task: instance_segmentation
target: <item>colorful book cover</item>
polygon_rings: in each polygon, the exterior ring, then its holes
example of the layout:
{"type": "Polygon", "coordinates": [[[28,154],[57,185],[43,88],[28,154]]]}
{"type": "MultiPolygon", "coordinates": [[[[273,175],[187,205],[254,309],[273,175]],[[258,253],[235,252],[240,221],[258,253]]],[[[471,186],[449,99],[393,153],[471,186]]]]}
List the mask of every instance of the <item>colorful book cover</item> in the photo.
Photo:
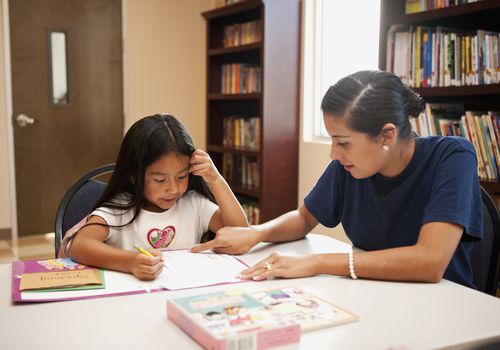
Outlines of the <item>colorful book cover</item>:
{"type": "Polygon", "coordinates": [[[61,259],[36,260],[18,261],[12,262],[12,289],[13,295],[22,292],[34,292],[38,293],[47,292],[90,289],[101,289],[105,288],[104,275],[102,270],[77,263],[67,258],[61,259]]]}
{"type": "Polygon", "coordinates": [[[303,332],[326,327],[357,321],[357,316],[337,306],[319,298],[295,286],[290,287],[271,289],[259,292],[250,293],[250,295],[272,309],[278,312],[284,322],[299,323],[303,332]]]}
{"type": "Polygon", "coordinates": [[[240,349],[241,344],[245,344],[244,349],[264,349],[291,344],[298,343],[300,339],[300,324],[293,322],[285,321],[277,310],[268,307],[258,300],[243,292],[232,290],[172,299],[167,300],[167,312],[168,318],[206,349],[240,349]]]}

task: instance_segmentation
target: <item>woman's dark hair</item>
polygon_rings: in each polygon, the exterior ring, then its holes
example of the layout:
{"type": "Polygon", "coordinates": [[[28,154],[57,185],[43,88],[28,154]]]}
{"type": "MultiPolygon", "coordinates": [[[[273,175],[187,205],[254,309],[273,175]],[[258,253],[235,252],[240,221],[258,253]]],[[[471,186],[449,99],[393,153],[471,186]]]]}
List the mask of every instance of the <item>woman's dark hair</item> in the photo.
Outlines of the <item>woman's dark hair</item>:
{"type": "MultiPolygon", "coordinates": [[[[127,132],[122,142],[116,163],[114,171],[104,192],[96,204],[94,209],[102,206],[125,210],[134,209],[133,218],[125,226],[134,221],[147,201],[144,196],[144,181],[146,168],[166,154],[173,153],[190,157],[195,150],[195,146],[184,125],[173,116],[164,114],[156,114],[156,115],[144,117],[133,124],[127,132]],[[127,197],[126,203],[116,203],[116,197],[124,193],[127,197]]],[[[193,190],[208,198],[215,203],[215,198],[202,177],[189,174],[189,182],[187,191],[193,190]]]]}
{"type": "Polygon", "coordinates": [[[345,118],[348,127],[352,129],[375,137],[379,134],[386,123],[392,123],[399,129],[399,137],[402,141],[412,137],[411,126],[409,122],[409,117],[418,117],[424,106],[424,101],[419,95],[409,88],[395,75],[384,71],[374,71],[366,70],[357,72],[341,79],[334,85],[330,87],[324,96],[321,105],[322,111],[334,117],[345,118]]]}

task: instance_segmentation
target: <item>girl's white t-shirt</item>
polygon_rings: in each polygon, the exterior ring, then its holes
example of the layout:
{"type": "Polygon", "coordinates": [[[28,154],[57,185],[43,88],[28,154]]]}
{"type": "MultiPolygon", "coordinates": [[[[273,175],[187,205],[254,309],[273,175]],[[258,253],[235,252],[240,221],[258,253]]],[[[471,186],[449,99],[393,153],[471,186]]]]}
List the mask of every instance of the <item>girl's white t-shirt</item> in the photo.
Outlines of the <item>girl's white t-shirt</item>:
{"type": "MultiPolygon", "coordinates": [[[[134,244],[147,249],[174,248],[186,248],[199,243],[203,233],[207,231],[209,223],[218,206],[207,198],[195,191],[189,191],[184,194],[171,208],[163,212],[153,212],[141,209],[137,218],[130,224],[124,227],[109,227],[109,233],[105,242],[117,248],[127,250],[134,250],[134,244]]],[[[118,226],[128,223],[133,215],[132,209],[126,211],[105,207],[99,207],[89,215],[96,215],[104,219],[108,225],[118,226]]]]}

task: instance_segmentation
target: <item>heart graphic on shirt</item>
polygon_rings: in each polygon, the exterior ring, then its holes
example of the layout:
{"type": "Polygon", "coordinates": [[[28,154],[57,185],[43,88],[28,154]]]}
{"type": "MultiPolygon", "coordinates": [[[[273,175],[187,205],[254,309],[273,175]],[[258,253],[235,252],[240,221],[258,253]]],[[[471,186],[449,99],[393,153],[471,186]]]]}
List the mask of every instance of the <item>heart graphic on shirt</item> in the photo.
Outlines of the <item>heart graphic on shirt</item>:
{"type": "Polygon", "coordinates": [[[173,240],[176,232],[175,227],[171,226],[167,226],[167,227],[161,230],[156,228],[150,230],[147,235],[147,239],[154,249],[164,248],[168,247],[173,240]]]}

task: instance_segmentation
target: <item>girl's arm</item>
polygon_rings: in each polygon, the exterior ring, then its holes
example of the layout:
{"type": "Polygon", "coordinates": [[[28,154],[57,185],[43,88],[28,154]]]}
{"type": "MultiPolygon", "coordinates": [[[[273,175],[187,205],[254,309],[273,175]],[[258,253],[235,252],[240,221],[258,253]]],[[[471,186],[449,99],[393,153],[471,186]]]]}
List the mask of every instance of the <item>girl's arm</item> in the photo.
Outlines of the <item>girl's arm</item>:
{"type": "Polygon", "coordinates": [[[119,249],[111,246],[104,242],[108,235],[109,229],[105,220],[97,215],[92,215],[85,225],[74,238],[69,249],[69,257],[74,260],[85,265],[94,266],[110,270],[114,270],[134,274],[138,279],[145,280],[153,280],[161,273],[162,267],[161,254],[155,251],[150,252],[156,256],[153,258],[141,253],[119,249]],[[88,225],[93,223],[95,225],[88,225]]]}
{"type": "Polygon", "coordinates": [[[247,228],[229,227],[225,227],[216,232],[216,237],[211,241],[199,245],[192,248],[192,252],[199,252],[210,249],[214,250],[215,252],[229,254],[241,254],[245,253],[258,243],[263,241],[272,242],[282,242],[296,240],[302,238],[314,228],[319,223],[304,205],[298,209],[284,214],[277,218],[263,224],[251,226],[247,228]]]}
{"type": "MultiPolygon", "coordinates": [[[[354,267],[355,273],[358,277],[382,280],[428,282],[436,282],[440,281],[460,241],[463,231],[463,227],[456,224],[444,222],[432,222],[424,225],[421,229],[417,243],[411,246],[357,253],[354,254],[354,267]]],[[[299,257],[289,257],[276,254],[271,255],[252,267],[242,272],[244,278],[259,280],[274,277],[283,277],[287,278],[312,276],[318,274],[327,274],[349,276],[348,254],[340,254],[317,254],[299,257]],[[265,267],[271,264],[271,270],[265,267]]]]}
{"type": "Polygon", "coordinates": [[[196,150],[193,154],[190,161],[190,172],[198,176],[202,176],[204,180],[210,188],[214,196],[219,208],[212,217],[209,226],[210,230],[214,232],[225,226],[241,226],[248,227],[248,222],[246,216],[240,204],[227,183],[217,170],[208,154],[201,150],[196,150]]]}

